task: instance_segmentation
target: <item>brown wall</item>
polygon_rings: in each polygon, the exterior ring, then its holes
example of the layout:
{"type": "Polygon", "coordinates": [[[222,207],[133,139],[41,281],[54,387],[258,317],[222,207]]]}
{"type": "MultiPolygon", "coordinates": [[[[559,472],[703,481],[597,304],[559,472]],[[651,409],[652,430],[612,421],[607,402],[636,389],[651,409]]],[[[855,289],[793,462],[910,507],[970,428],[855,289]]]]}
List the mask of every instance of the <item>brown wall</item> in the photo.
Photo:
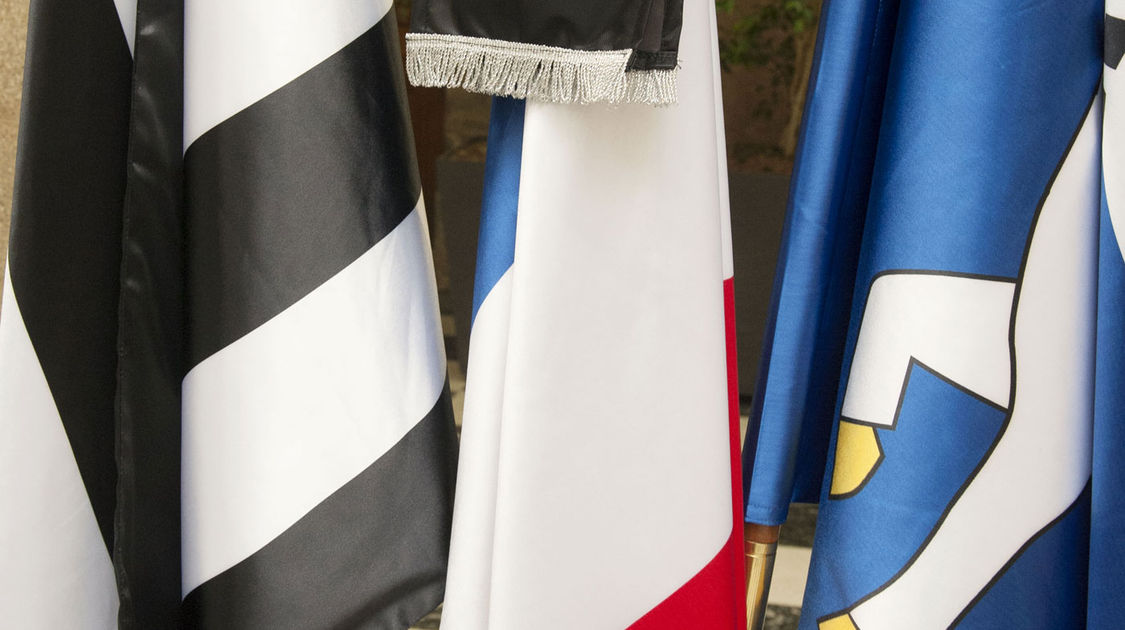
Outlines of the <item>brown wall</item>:
{"type": "Polygon", "coordinates": [[[27,0],[0,0],[0,251],[6,254],[8,237],[16,142],[20,102],[28,4],[27,0]]]}

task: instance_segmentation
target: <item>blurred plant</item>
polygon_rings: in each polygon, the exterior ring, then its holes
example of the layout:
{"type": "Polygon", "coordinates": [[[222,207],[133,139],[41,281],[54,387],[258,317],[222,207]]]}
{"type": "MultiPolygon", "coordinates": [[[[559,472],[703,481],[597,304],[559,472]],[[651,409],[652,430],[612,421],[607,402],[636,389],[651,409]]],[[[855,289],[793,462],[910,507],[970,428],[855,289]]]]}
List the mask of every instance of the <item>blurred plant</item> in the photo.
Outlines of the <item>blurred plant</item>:
{"type": "Polygon", "coordinates": [[[720,61],[725,72],[739,66],[765,68],[769,76],[768,88],[770,93],[758,103],[753,115],[769,118],[774,116],[777,105],[787,108],[787,122],[778,138],[778,147],[785,158],[792,158],[795,152],[808,79],[815,46],[817,20],[821,6],[821,0],[716,0],[716,9],[738,16],[720,38],[720,61]]]}

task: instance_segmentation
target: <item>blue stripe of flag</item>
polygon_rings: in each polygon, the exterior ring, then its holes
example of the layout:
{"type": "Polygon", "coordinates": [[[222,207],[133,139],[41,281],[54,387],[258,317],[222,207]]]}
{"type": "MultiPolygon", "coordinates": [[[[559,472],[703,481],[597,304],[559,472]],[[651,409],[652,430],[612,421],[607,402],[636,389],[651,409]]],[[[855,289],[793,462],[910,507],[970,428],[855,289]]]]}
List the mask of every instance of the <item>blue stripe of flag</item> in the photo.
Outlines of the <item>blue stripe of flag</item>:
{"type": "Polygon", "coordinates": [[[510,98],[493,98],[486,164],[472,314],[474,323],[479,308],[492,288],[513,264],[523,137],[524,101],[510,98]]]}
{"type": "MultiPolygon", "coordinates": [[[[1125,306],[1125,259],[1119,247],[1114,229],[1122,227],[1112,225],[1103,186],[1101,218],[1095,392],[1089,582],[1088,628],[1117,627],[1125,616],[1125,602],[1120,593],[1125,580],[1125,530],[1121,525],[1125,510],[1125,406],[1125,306]]],[[[1105,177],[1121,176],[1119,173],[1104,173],[1105,177]]]]}

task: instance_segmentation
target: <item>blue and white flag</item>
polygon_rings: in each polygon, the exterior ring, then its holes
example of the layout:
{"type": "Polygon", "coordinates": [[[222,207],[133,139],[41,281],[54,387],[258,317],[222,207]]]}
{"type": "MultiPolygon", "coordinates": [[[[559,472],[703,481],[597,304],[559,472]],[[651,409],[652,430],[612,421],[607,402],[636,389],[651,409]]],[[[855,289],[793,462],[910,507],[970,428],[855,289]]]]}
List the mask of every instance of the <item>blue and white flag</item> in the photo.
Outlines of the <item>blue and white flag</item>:
{"type": "MultiPolygon", "coordinates": [[[[1081,1],[1020,7],[998,2],[958,5],[906,2],[829,3],[825,8],[767,342],[768,351],[744,460],[748,480],[747,521],[778,525],[791,500],[813,501],[819,488],[820,513],[801,628],[1054,628],[1086,625],[1105,628],[1121,587],[1119,519],[1122,468],[1110,450],[1121,451],[1120,358],[1121,253],[1102,202],[1102,2],[1081,1]]],[[[1107,156],[1106,193],[1112,211],[1114,170],[1107,156]]]]}

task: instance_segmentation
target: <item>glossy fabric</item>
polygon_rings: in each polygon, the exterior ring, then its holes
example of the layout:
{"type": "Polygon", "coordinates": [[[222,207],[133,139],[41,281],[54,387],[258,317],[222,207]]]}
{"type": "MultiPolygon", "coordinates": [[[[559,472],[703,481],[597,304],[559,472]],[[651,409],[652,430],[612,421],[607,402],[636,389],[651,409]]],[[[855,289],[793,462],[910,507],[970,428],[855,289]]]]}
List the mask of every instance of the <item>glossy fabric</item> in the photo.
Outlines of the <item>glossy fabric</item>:
{"type": "Polygon", "coordinates": [[[519,0],[515,3],[503,0],[418,0],[413,4],[411,32],[477,37],[516,43],[535,44],[587,51],[634,50],[629,69],[670,69],[675,67],[682,20],[682,0],[519,0]]]}
{"type": "MultiPolygon", "coordinates": [[[[856,627],[1069,627],[1086,623],[1088,560],[1092,628],[1098,589],[1113,589],[1112,562],[1100,563],[1089,549],[1109,527],[1091,529],[1091,513],[1116,514],[1108,499],[1118,478],[1111,403],[1093,395],[1098,173],[1102,12],[1101,2],[949,5],[914,2],[835,2],[825,7],[766,342],[761,382],[744,456],[748,522],[783,523],[789,501],[820,501],[821,509],[801,628],[847,615],[856,627]],[[987,359],[983,343],[948,366],[906,346],[886,419],[863,414],[866,393],[880,383],[863,336],[882,344],[906,338],[883,323],[863,332],[884,305],[891,324],[911,323],[916,302],[887,302],[881,289],[901,280],[916,287],[942,284],[1012,291],[1010,320],[996,324],[1011,337],[999,343],[1012,368],[982,378],[987,359]],[[837,446],[835,426],[842,421],[868,428],[878,448],[878,460],[864,478],[848,488],[838,478],[854,454],[850,441],[837,446]],[[1038,252],[1064,232],[1075,236],[1045,267],[1038,252]],[[1059,340],[1052,325],[1076,341],[1046,362],[1040,350],[1059,340]],[[1040,428],[1027,432],[1028,417],[1057,404],[1040,428]],[[1016,457],[1019,442],[1045,449],[1032,460],[1016,457]],[[997,463],[1020,460],[1028,474],[1005,472],[997,463]],[[1066,273],[1056,298],[1035,297],[1066,273]],[[1012,474],[1013,483],[981,487],[1012,474]]],[[[1101,340],[1115,301],[1105,306],[1106,278],[1103,273],[1097,336],[1098,383],[1119,378],[1101,340]]],[[[934,344],[942,323],[921,326],[923,346],[936,345],[938,356],[955,341],[934,344]]],[[[949,296],[933,303],[963,313],[981,305],[949,296]]],[[[983,335],[984,328],[959,327],[955,335],[983,335]]]]}
{"type": "Polygon", "coordinates": [[[832,416],[871,175],[897,5],[872,2],[829,2],[824,6],[803,125],[762,354],[762,364],[742,461],[748,522],[776,525],[785,521],[789,501],[814,502],[818,499],[832,416]]]}
{"type": "Polygon", "coordinates": [[[1115,627],[1125,616],[1125,600],[1120,596],[1125,582],[1125,531],[1120,524],[1125,510],[1125,409],[1125,256],[1122,245],[1125,241],[1125,122],[1125,72],[1121,62],[1125,43],[1125,1],[1111,0],[1106,3],[1104,88],[1106,101],[1103,146],[1103,191],[1100,218],[1098,316],[1091,499],[1090,568],[1090,589],[1088,601],[1088,622],[1090,627],[1115,627]]]}
{"type": "Polygon", "coordinates": [[[731,476],[737,465],[737,398],[731,416],[730,323],[733,319],[726,181],[719,156],[724,156],[713,3],[695,0],[686,7],[681,101],[677,107],[566,105],[499,99],[493,101],[453,528],[442,627],[448,630],[524,629],[532,618],[538,630],[738,628],[744,607],[740,494],[731,476]]]}

